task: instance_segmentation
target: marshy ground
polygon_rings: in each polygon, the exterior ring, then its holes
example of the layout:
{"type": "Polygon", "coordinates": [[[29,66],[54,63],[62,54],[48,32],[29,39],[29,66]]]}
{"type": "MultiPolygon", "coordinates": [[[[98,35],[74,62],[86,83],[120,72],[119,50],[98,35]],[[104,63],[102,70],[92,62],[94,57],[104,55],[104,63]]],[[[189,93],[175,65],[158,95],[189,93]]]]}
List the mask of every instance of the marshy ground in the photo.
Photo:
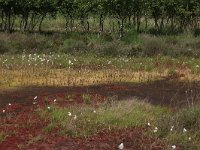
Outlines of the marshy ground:
{"type": "Polygon", "coordinates": [[[195,71],[198,66],[197,59],[193,60],[192,65],[185,65],[185,60],[180,61],[160,58],[143,61],[137,58],[136,59],[108,60],[109,59],[98,61],[90,60],[89,65],[85,64],[80,65],[82,59],[78,58],[63,57],[53,61],[48,55],[27,55],[11,56],[5,55],[1,57],[2,62],[0,71],[1,75],[0,107],[1,111],[0,118],[0,148],[3,149],[106,149],[117,149],[119,144],[123,143],[126,149],[173,149],[172,146],[178,149],[199,149],[199,112],[200,92],[199,73],[195,71]],[[64,63],[57,65],[48,62],[58,62],[65,59],[64,63]],[[19,59],[12,59],[14,57],[19,59]]]}
{"type": "Polygon", "coordinates": [[[199,56],[199,37],[194,37],[189,35],[169,36],[154,36],[146,34],[139,34],[130,32],[123,39],[118,40],[114,34],[102,34],[100,38],[96,33],[84,33],[72,32],[67,34],[63,33],[20,33],[16,32],[11,34],[3,33],[0,36],[0,50],[8,52],[0,55],[0,149],[82,149],[118,149],[119,144],[124,143],[124,149],[139,150],[151,149],[160,150],[182,149],[195,150],[200,148],[200,119],[200,110],[199,106],[200,100],[200,61],[199,56]]]}

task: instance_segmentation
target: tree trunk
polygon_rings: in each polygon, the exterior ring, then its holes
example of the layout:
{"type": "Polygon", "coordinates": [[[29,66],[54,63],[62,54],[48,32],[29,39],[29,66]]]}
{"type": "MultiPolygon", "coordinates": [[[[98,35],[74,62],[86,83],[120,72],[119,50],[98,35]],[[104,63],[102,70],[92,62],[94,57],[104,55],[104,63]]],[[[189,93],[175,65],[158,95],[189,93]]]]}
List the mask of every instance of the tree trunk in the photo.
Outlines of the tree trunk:
{"type": "Polygon", "coordinates": [[[15,17],[16,16],[13,16],[11,26],[11,31],[14,31],[15,17]]]}
{"type": "Polygon", "coordinates": [[[82,31],[85,31],[85,19],[83,15],[82,15],[80,19],[80,23],[81,25],[82,31]]]}
{"type": "Polygon", "coordinates": [[[139,13],[136,17],[137,25],[137,32],[140,32],[140,27],[141,21],[139,13]]]}
{"type": "Polygon", "coordinates": [[[156,17],[154,17],[155,27],[155,28],[158,32],[159,25],[158,24],[158,18],[156,17]]]}
{"type": "Polygon", "coordinates": [[[42,24],[44,19],[46,15],[45,13],[44,15],[42,15],[39,25],[39,31],[41,34],[42,30],[42,24]]]}
{"type": "Polygon", "coordinates": [[[8,17],[7,13],[5,13],[5,19],[3,29],[5,32],[7,29],[8,17]]]}
{"type": "Polygon", "coordinates": [[[164,17],[162,17],[160,25],[159,30],[162,31],[164,27],[164,17]]]}
{"type": "Polygon", "coordinates": [[[73,30],[73,20],[71,16],[70,18],[70,32],[74,31],[73,30]]]}
{"type": "Polygon", "coordinates": [[[33,12],[31,15],[31,19],[30,20],[28,29],[29,31],[33,31],[33,20],[34,22],[33,12]]]}
{"type": "Polygon", "coordinates": [[[3,31],[4,21],[4,13],[2,9],[1,13],[1,17],[0,30],[3,31]]]}
{"type": "Polygon", "coordinates": [[[133,25],[136,26],[136,15],[134,13],[133,20],[133,25]]]}
{"type": "Polygon", "coordinates": [[[130,29],[131,26],[131,16],[129,16],[128,19],[128,25],[130,29]]]}
{"type": "Polygon", "coordinates": [[[99,29],[100,27],[99,31],[102,32],[104,31],[103,18],[103,14],[100,15],[100,19],[99,22],[100,20],[99,25],[99,29]]]}
{"type": "Polygon", "coordinates": [[[8,18],[7,22],[8,20],[6,31],[9,33],[11,33],[11,10],[8,11],[8,16],[7,16],[8,18]]]}
{"type": "Polygon", "coordinates": [[[115,22],[113,21],[112,27],[112,31],[115,32],[115,22]]]}
{"type": "Polygon", "coordinates": [[[26,16],[24,20],[23,30],[26,31],[27,31],[28,21],[28,16],[26,16]]]}
{"type": "Polygon", "coordinates": [[[145,32],[147,32],[148,26],[148,21],[147,14],[145,14],[145,32]]]}
{"type": "Polygon", "coordinates": [[[87,30],[89,33],[90,29],[90,24],[88,20],[87,21],[87,30]]]}
{"type": "Polygon", "coordinates": [[[124,31],[124,18],[121,19],[120,32],[119,30],[120,36],[119,35],[120,39],[122,39],[124,31]]]}
{"type": "Polygon", "coordinates": [[[172,15],[171,20],[171,30],[174,31],[174,17],[172,15]]]}

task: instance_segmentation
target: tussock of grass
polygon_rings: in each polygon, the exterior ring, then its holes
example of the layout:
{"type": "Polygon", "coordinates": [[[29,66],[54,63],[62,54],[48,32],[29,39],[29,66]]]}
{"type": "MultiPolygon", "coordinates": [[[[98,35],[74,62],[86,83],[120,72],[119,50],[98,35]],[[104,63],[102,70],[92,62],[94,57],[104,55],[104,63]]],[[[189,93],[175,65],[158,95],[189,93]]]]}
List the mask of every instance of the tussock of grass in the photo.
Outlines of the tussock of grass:
{"type": "Polygon", "coordinates": [[[0,132],[0,144],[5,140],[6,136],[6,134],[2,132],[0,132]]]}
{"type": "Polygon", "coordinates": [[[183,109],[176,113],[168,114],[159,118],[157,121],[158,127],[160,131],[158,132],[158,136],[167,139],[169,143],[174,144],[179,144],[185,147],[183,148],[186,149],[196,149],[200,148],[200,105],[189,108],[183,109]],[[174,127],[172,131],[170,130],[173,125],[174,127]],[[186,129],[187,131],[185,132],[182,130],[186,129]]]}

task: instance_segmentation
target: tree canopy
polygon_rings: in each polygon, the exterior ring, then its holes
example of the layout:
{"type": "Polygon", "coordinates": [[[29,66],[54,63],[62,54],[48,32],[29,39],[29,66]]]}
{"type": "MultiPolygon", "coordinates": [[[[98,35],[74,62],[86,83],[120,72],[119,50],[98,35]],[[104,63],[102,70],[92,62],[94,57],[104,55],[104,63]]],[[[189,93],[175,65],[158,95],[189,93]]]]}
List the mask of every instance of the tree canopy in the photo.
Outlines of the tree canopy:
{"type": "Polygon", "coordinates": [[[175,28],[179,28],[183,30],[188,30],[195,29],[199,27],[200,10],[200,0],[16,0],[0,0],[0,30],[10,32],[14,30],[16,17],[20,19],[20,30],[25,31],[33,31],[37,26],[41,30],[42,23],[46,16],[55,16],[58,14],[63,15],[66,20],[66,28],[68,28],[73,25],[73,20],[76,19],[80,20],[81,23],[84,28],[85,29],[89,30],[89,24],[87,20],[90,16],[94,17],[99,18],[99,30],[103,31],[104,26],[103,25],[105,17],[113,18],[119,21],[119,28],[123,33],[124,23],[128,19],[130,25],[132,20],[138,32],[140,31],[141,21],[145,20],[146,28],[148,24],[148,20],[152,20],[154,24],[154,28],[157,30],[162,30],[166,26],[170,27],[173,31],[175,28]],[[70,26],[69,25],[70,20],[71,22],[70,26]],[[84,25],[87,24],[87,27],[84,25]]]}

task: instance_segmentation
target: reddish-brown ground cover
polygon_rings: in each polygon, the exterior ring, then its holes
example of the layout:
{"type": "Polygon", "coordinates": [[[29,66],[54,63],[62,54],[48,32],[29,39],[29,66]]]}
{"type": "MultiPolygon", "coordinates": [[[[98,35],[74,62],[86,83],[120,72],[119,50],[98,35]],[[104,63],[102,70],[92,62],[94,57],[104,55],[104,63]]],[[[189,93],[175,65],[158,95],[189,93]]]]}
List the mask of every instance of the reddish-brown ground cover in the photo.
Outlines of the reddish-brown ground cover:
{"type": "Polygon", "coordinates": [[[60,150],[91,149],[117,149],[118,145],[123,142],[125,146],[125,149],[137,150],[142,149],[165,149],[165,143],[157,138],[150,138],[144,135],[146,129],[134,128],[111,131],[105,131],[89,137],[67,137],[59,136],[56,131],[50,133],[44,132],[44,126],[48,123],[37,115],[35,110],[39,107],[47,107],[50,103],[62,107],[72,105],[85,105],[86,103],[83,98],[83,95],[86,94],[92,97],[93,101],[88,104],[96,107],[100,103],[104,102],[108,96],[115,96],[119,99],[123,98],[128,99],[134,97],[145,98],[149,98],[149,102],[153,104],[162,104],[170,106],[170,102],[186,97],[185,92],[187,90],[193,90],[194,98],[198,94],[199,88],[198,84],[188,85],[183,84],[157,83],[149,83],[151,84],[135,85],[129,85],[125,84],[121,85],[107,85],[87,87],[57,88],[30,88],[17,91],[1,93],[0,98],[2,104],[0,108],[0,132],[8,134],[5,140],[0,145],[0,149],[5,150],[9,149],[13,150],[18,149],[56,149],[60,150]],[[35,96],[37,96],[37,100],[33,101],[35,96]],[[33,102],[37,102],[34,105],[33,102]]]}
{"type": "MultiPolygon", "coordinates": [[[[164,149],[164,143],[155,138],[148,138],[144,135],[145,129],[134,128],[121,130],[109,131],[103,131],[93,136],[85,137],[67,137],[59,136],[55,130],[50,133],[46,133],[43,129],[47,122],[43,120],[37,115],[35,110],[38,108],[48,107],[46,106],[51,103],[58,106],[75,105],[85,105],[84,101],[81,95],[79,94],[73,96],[73,100],[61,101],[66,98],[64,93],[58,93],[55,95],[50,93],[47,95],[45,94],[37,96],[37,103],[31,105],[21,104],[17,104],[11,103],[11,105],[7,104],[1,111],[0,124],[0,131],[9,135],[6,138],[0,145],[0,149],[5,150],[9,149],[13,150],[18,149],[59,149],[69,150],[82,149],[116,149],[120,143],[124,143],[126,149],[160,149],[164,149]],[[54,100],[55,96],[57,100],[56,103],[54,100]],[[2,111],[5,110],[5,112],[2,111]]],[[[103,96],[95,94],[91,94],[91,97],[96,100],[90,104],[95,106],[99,103],[104,102],[106,98],[103,96]]],[[[32,97],[32,101],[34,101],[34,97],[32,97]]]]}

